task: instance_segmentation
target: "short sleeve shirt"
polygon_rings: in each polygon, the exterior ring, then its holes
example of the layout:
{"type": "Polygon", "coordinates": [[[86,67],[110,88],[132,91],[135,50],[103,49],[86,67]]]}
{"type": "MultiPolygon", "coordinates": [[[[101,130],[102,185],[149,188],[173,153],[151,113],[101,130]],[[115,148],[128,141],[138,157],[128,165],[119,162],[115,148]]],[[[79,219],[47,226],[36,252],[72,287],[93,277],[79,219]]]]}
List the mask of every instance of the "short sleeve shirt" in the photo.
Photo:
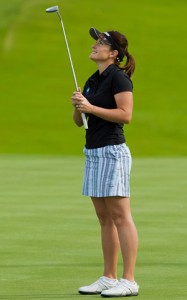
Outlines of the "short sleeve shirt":
{"type": "MultiPolygon", "coordinates": [[[[124,72],[115,64],[110,64],[100,75],[99,71],[95,72],[87,81],[84,87],[83,94],[91,104],[100,107],[108,109],[112,109],[117,108],[115,100],[114,95],[124,91],[128,91],[132,92],[133,87],[130,79],[128,75],[124,72]]],[[[117,145],[125,142],[125,138],[123,128],[123,124],[111,122],[98,117],[91,114],[88,114],[88,128],[86,131],[86,148],[90,149],[103,147],[109,145],[117,145]]]]}

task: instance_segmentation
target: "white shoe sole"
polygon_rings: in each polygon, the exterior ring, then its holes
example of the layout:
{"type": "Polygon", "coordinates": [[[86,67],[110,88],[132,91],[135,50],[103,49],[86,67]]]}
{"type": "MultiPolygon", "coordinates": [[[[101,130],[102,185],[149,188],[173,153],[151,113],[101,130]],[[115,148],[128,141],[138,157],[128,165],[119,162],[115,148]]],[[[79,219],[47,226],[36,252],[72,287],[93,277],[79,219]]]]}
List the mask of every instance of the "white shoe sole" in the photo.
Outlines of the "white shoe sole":
{"type": "Polygon", "coordinates": [[[124,296],[122,295],[116,296],[118,295],[103,295],[101,294],[102,297],[109,298],[113,298],[126,297],[138,296],[139,294],[138,292],[137,294],[125,295],[124,296]]]}
{"type": "Polygon", "coordinates": [[[87,292],[79,291],[80,294],[85,295],[97,295],[102,293],[100,292],[87,292]]]}

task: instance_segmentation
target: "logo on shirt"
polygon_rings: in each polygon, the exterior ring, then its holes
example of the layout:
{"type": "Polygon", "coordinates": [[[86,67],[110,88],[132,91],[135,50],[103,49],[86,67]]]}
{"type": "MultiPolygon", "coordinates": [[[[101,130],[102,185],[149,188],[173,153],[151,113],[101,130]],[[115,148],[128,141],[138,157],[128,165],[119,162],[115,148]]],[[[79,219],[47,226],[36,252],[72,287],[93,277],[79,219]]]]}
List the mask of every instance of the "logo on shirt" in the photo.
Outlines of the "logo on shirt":
{"type": "Polygon", "coordinates": [[[86,90],[86,94],[88,94],[90,90],[90,88],[89,86],[86,90]]]}

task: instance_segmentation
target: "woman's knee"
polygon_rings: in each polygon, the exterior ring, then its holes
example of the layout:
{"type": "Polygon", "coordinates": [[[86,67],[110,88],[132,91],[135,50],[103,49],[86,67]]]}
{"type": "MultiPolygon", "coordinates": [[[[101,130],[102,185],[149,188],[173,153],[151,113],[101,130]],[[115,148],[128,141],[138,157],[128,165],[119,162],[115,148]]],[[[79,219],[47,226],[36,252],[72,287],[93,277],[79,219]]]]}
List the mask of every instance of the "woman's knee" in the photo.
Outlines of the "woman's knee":
{"type": "Polygon", "coordinates": [[[100,213],[96,212],[96,214],[100,224],[102,227],[107,226],[113,226],[114,224],[113,220],[112,219],[108,214],[104,213],[100,213]]]}
{"type": "Polygon", "coordinates": [[[110,199],[106,199],[109,201],[106,201],[107,207],[109,213],[111,218],[116,226],[117,227],[124,225],[122,226],[128,226],[133,222],[131,213],[130,206],[129,198],[115,197],[114,197],[110,199]]]}
{"type": "Polygon", "coordinates": [[[120,212],[117,213],[116,211],[115,213],[111,213],[111,218],[116,227],[124,226],[127,227],[132,225],[133,223],[132,217],[131,215],[127,215],[120,212]]]}

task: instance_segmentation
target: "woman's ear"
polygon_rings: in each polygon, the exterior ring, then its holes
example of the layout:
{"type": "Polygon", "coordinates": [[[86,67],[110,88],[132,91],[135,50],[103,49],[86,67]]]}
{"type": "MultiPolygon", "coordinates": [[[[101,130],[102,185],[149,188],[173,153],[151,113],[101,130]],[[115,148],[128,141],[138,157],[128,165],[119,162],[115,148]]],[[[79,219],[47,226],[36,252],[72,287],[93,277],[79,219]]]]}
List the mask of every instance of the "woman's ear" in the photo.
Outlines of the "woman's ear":
{"type": "Polygon", "coordinates": [[[110,56],[112,58],[117,58],[118,54],[118,51],[116,50],[112,50],[110,56]]]}

